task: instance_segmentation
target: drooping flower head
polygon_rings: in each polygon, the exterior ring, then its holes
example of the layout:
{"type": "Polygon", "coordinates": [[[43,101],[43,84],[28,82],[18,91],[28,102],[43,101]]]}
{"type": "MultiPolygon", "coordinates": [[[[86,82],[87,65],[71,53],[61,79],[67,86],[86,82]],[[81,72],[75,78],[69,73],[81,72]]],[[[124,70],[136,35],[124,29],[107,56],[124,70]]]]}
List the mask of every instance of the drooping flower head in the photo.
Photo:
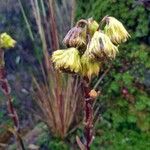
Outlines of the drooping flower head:
{"type": "Polygon", "coordinates": [[[13,48],[15,46],[16,42],[15,40],[11,38],[12,37],[7,34],[7,33],[4,33],[0,34],[0,48],[7,48],[5,49],[9,48],[13,48]]]}
{"type": "Polygon", "coordinates": [[[116,19],[116,18],[108,16],[105,16],[102,20],[102,24],[105,23],[106,23],[105,27],[104,28],[104,32],[111,40],[115,45],[116,43],[116,45],[126,41],[130,36],[129,34],[121,22],[116,19]]]}
{"type": "Polygon", "coordinates": [[[85,20],[79,20],[81,21],[77,22],[76,26],[70,29],[68,33],[66,35],[63,41],[64,44],[69,47],[81,47],[86,45],[86,27],[87,21],[85,20]]]}
{"type": "Polygon", "coordinates": [[[81,65],[79,51],[77,49],[72,47],[73,48],[70,48],[62,50],[55,50],[57,51],[53,52],[52,57],[52,61],[54,64],[56,69],[63,70],[76,73],[80,72],[81,68],[81,65]]]}
{"type": "Polygon", "coordinates": [[[114,58],[115,58],[117,51],[118,53],[118,48],[113,44],[107,35],[106,35],[101,31],[96,31],[93,36],[91,40],[88,44],[87,49],[85,52],[85,55],[90,57],[90,58],[94,60],[94,59],[103,60],[107,58],[113,59],[114,58]]]}
{"type": "Polygon", "coordinates": [[[87,21],[87,25],[88,29],[86,30],[88,30],[91,37],[92,37],[97,30],[98,30],[99,26],[99,24],[94,20],[92,19],[94,18],[89,18],[87,21]]]}
{"type": "Polygon", "coordinates": [[[85,55],[82,55],[81,60],[82,69],[81,72],[82,76],[85,76],[89,78],[90,80],[91,78],[91,77],[96,75],[97,76],[100,70],[101,64],[101,63],[95,60],[91,60],[90,58],[85,55]]]}

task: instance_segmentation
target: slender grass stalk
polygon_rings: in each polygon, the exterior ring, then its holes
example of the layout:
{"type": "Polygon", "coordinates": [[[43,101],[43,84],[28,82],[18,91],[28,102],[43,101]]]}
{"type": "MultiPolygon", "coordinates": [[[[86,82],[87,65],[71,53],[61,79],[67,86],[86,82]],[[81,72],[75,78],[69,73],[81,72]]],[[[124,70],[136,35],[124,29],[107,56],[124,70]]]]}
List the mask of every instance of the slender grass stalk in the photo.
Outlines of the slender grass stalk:
{"type": "Polygon", "coordinates": [[[33,42],[34,42],[34,38],[32,30],[30,24],[28,20],[24,9],[22,4],[21,0],[18,0],[21,10],[24,20],[26,24],[27,28],[29,32],[29,35],[32,41],[33,42]]]}
{"type": "Polygon", "coordinates": [[[96,89],[102,80],[110,70],[112,65],[109,66],[109,67],[103,74],[96,83],[93,88],[94,89],[96,89]]]}
{"type": "Polygon", "coordinates": [[[44,82],[39,82],[37,78],[33,76],[33,82],[34,86],[33,93],[34,98],[41,109],[43,113],[43,119],[44,121],[48,126],[54,135],[63,138],[65,138],[69,130],[71,125],[74,120],[74,116],[77,112],[78,105],[80,97],[79,91],[81,88],[78,83],[79,83],[79,79],[78,78],[74,79],[72,75],[68,75],[60,74],[59,72],[55,71],[50,61],[49,62],[48,45],[48,44],[49,38],[51,40],[49,43],[51,43],[50,48],[51,46],[51,50],[54,50],[59,48],[59,43],[57,33],[57,27],[55,19],[54,6],[57,5],[55,1],[49,0],[43,2],[42,0],[39,1],[35,0],[30,0],[32,7],[33,12],[38,29],[42,45],[42,49],[44,56],[44,64],[40,63],[40,68],[42,72],[42,76],[44,80],[44,82]],[[47,4],[46,8],[45,4],[47,4]],[[49,29],[47,28],[50,27],[49,29]]]}
{"type": "Polygon", "coordinates": [[[42,49],[43,51],[45,64],[46,70],[49,70],[50,66],[48,55],[47,46],[45,35],[43,25],[42,27],[42,22],[41,18],[39,5],[37,0],[31,0],[32,7],[34,14],[35,18],[38,28],[38,29],[40,36],[42,44],[42,49]]]}
{"type": "Polygon", "coordinates": [[[48,0],[49,14],[50,12],[49,16],[51,21],[50,22],[51,31],[52,43],[53,46],[52,47],[53,50],[55,50],[59,48],[59,43],[57,33],[57,27],[54,14],[54,1],[52,0],[48,0]]]}
{"type": "Polygon", "coordinates": [[[71,20],[71,27],[73,27],[75,16],[76,4],[76,0],[73,0],[72,5],[71,20]]]}
{"type": "Polygon", "coordinates": [[[50,27],[49,22],[47,18],[46,7],[45,9],[44,1],[42,0],[40,0],[41,8],[42,12],[42,16],[45,27],[44,33],[45,31],[47,38],[47,40],[49,44],[47,47],[48,47],[49,45],[50,49],[52,49],[51,46],[52,45],[51,40],[51,35],[49,34],[50,32],[50,27]]]}

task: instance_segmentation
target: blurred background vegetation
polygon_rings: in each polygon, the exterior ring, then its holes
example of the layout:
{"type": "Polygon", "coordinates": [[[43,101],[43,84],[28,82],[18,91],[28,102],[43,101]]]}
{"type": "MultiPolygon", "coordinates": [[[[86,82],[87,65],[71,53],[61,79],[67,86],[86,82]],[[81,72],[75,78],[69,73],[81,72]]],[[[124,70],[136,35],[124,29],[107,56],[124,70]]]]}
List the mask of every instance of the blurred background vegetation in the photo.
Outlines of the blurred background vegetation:
{"type": "MultiPolygon", "coordinates": [[[[98,112],[99,118],[95,125],[95,139],[91,149],[96,150],[104,149],[105,150],[148,150],[150,146],[150,45],[150,10],[141,3],[134,0],[78,0],[74,1],[60,0],[56,0],[54,9],[55,13],[60,44],[62,39],[73,23],[73,17],[76,22],[79,19],[92,17],[98,21],[106,15],[114,16],[123,23],[131,35],[131,39],[120,46],[120,52],[117,57],[117,59],[113,61],[111,69],[99,85],[98,90],[101,90],[101,94],[97,100],[99,108],[98,112]]],[[[11,51],[7,52],[5,55],[8,78],[11,84],[14,98],[14,103],[18,111],[20,118],[21,129],[26,133],[38,126],[43,128],[44,126],[39,118],[39,113],[43,113],[33,99],[32,92],[32,75],[33,71],[37,76],[40,76],[39,70],[39,59],[42,59],[43,55],[41,51],[42,48],[39,34],[37,34],[38,30],[34,17],[31,4],[24,0],[21,1],[22,5],[31,28],[32,33],[30,33],[27,24],[20,8],[20,3],[16,0],[0,0],[0,32],[7,32],[13,36],[18,42],[17,47],[11,51]],[[33,33],[34,40],[32,37],[33,33]]],[[[71,134],[67,135],[63,141],[58,138],[52,136],[51,132],[47,132],[47,128],[42,130],[43,131],[35,142],[32,143],[40,146],[40,150],[64,150],[77,149],[76,146],[75,137],[77,134],[82,136],[82,125],[78,125],[77,128],[75,123],[70,127],[71,131],[75,128],[71,134]]],[[[0,125],[7,125],[11,126],[11,122],[7,115],[6,104],[2,94],[0,96],[0,125]]],[[[14,139],[8,139],[8,133],[4,134],[6,129],[0,128],[0,143],[10,142],[11,143],[14,139]]],[[[97,82],[102,73],[109,67],[106,65],[97,78],[93,79],[93,85],[97,82]]],[[[51,44],[48,44],[48,50],[51,55],[52,49],[51,44]]]]}
{"type": "Polygon", "coordinates": [[[137,5],[136,1],[130,0],[107,0],[103,1],[99,0],[88,0],[90,1],[82,0],[83,1],[78,0],[77,4],[76,19],[88,17],[93,16],[97,20],[102,17],[106,15],[111,15],[117,18],[122,21],[131,35],[131,39],[120,47],[120,52],[118,57],[113,63],[113,67],[109,73],[104,79],[100,86],[102,90],[102,94],[98,101],[103,104],[102,120],[100,122],[97,126],[97,130],[96,131],[100,130],[99,137],[96,138],[95,143],[95,150],[97,146],[101,147],[101,145],[105,149],[139,149],[137,150],[147,149],[150,145],[149,135],[150,127],[150,47],[147,45],[150,45],[150,11],[142,5],[137,5]]]}

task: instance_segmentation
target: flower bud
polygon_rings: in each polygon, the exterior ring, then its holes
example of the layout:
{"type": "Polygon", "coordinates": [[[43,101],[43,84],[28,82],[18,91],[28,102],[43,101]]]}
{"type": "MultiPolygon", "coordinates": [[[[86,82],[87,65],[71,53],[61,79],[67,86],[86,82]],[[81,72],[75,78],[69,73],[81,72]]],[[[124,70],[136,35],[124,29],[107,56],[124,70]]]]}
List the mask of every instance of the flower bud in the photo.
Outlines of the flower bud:
{"type": "Polygon", "coordinates": [[[85,55],[90,58],[94,60],[95,59],[102,60],[108,58],[113,59],[111,58],[115,58],[117,51],[118,53],[118,48],[110,41],[109,37],[100,31],[96,31],[93,36],[90,42],[89,42],[87,46],[87,50],[85,51],[85,55]]]}
{"type": "Polygon", "coordinates": [[[95,92],[97,91],[94,89],[93,89],[89,92],[89,96],[94,99],[98,97],[99,96],[99,92],[95,92]]]}
{"type": "Polygon", "coordinates": [[[68,32],[63,41],[64,44],[69,47],[81,47],[86,45],[86,23],[87,23],[85,19],[85,21],[81,20],[78,22],[77,23],[75,27],[74,27],[68,32]]]}
{"type": "Polygon", "coordinates": [[[106,24],[104,28],[104,32],[108,37],[109,35],[109,37],[114,44],[116,44],[116,45],[121,43],[127,41],[127,40],[130,36],[128,32],[126,30],[122,23],[115,18],[113,17],[107,16],[102,19],[102,23],[104,23],[105,21],[106,24]]]}
{"type": "Polygon", "coordinates": [[[81,74],[84,76],[89,78],[90,80],[92,76],[97,75],[98,75],[99,71],[100,71],[100,67],[101,65],[98,61],[92,60],[88,57],[85,56],[87,55],[82,55],[81,60],[82,67],[81,74]]]}
{"type": "Polygon", "coordinates": [[[54,51],[52,55],[52,61],[54,64],[56,69],[58,69],[71,72],[76,73],[78,73],[81,69],[81,65],[79,51],[75,48],[69,48],[67,49],[54,51]]]}
{"type": "Polygon", "coordinates": [[[13,48],[15,46],[16,42],[15,40],[10,37],[7,33],[3,33],[1,34],[0,35],[0,48],[13,48]]]}
{"type": "Polygon", "coordinates": [[[88,30],[91,37],[92,37],[97,30],[98,30],[99,26],[99,24],[94,20],[92,19],[94,18],[90,18],[87,20],[88,24],[88,30]]]}

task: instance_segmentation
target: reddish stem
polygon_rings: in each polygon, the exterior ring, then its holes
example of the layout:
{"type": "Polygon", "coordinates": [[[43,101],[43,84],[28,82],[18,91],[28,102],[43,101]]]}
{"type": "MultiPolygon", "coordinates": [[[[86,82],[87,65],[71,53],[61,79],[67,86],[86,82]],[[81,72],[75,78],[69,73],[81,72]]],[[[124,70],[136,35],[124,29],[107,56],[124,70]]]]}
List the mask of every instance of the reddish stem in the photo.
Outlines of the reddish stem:
{"type": "Polygon", "coordinates": [[[15,110],[13,106],[12,100],[10,96],[11,95],[4,95],[7,97],[8,101],[8,108],[9,114],[10,114],[15,126],[18,131],[19,127],[18,117],[15,110]]]}
{"type": "Polygon", "coordinates": [[[10,114],[11,115],[13,115],[11,117],[13,122],[16,129],[17,134],[17,138],[19,142],[22,149],[23,150],[25,150],[24,144],[22,139],[19,134],[20,134],[19,123],[18,116],[13,105],[11,96],[9,95],[4,95],[7,97],[8,101],[8,110],[10,114]]]}
{"type": "MultiPolygon", "coordinates": [[[[91,141],[90,136],[90,132],[91,128],[89,128],[88,124],[86,127],[85,125],[85,130],[86,134],[85,132],[86,136],[86,149],[89,150],[90,150],[90,139],[91,141]]],[[[86,118],[86,122],[87,122],[90,115],[90,111],[88,105],[89,104],[86,100],[85,104],[86,118]]]]}
{"type": "Polygon", "coordinates": [[[11,90],[6,76],[7,76],[5,68],[4,57],[4,52],[1,48],[0,50],[0,62],[1,60],[0,69],[0,84],[2,91],[6,97],[7,98],[7,102],[8,110],[10,117],[11,117],[14,124],[14,128],[16,131],[16,135],[15,135],[17,139],[18,140],[20,145],[22,149],[22,150],[26,150],[25,149],[22,138],[20,137],[19,124],[18,116],[13,105],[11,96],[10,94],[11,90]]]}
{"type": "Polygon", "coordinates": [[[88,85],[89,81],[87,78],[84,78],[83,84],[83,88],[85,101],[85,123],[84,121],[85,127],[85,133],[86,143],[85,147],[86,145],[86,150],[90,150],[90,146],[93,136],[92,132],[93,122],[93,112],[92,103],[92,99],[89,94],[90,90],[89,83],[88,85]]]}

